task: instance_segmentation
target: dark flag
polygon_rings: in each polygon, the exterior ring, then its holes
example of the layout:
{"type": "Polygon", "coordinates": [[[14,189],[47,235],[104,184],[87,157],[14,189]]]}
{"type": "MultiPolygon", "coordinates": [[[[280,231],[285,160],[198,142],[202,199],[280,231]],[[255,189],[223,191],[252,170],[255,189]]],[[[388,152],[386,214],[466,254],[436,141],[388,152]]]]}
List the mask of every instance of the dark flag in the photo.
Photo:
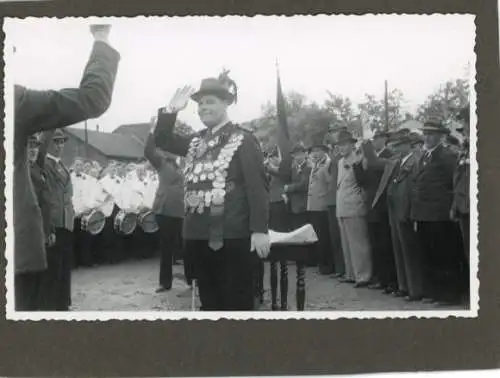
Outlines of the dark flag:
{"type": "Polygon", "coordinates": [[[282,90],[278,64],[277,65],[277,116],[278,138],[278,146],[281,154],[282,159],[285,157],[284,154],[290,154],[291,150],[290,135],[288,126],[286,106],[285,98],[284,98],[282,90]]]}

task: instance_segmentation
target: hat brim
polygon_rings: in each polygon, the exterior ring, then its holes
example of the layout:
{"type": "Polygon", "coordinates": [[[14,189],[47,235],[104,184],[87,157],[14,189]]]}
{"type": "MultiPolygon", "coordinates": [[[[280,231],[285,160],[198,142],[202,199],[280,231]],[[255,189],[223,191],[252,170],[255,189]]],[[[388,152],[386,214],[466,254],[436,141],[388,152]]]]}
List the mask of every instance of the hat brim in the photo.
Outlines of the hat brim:
{"type": "Polygon", "coordinates": [[[423,132],[432,133],[441,134],[445,135],[450,134],[450,130],[446,129],[448,128],[440,127],[429,126],[431,125],[427,126],[424,126],[422,129],[423,132]]]}
{"type": "Polygon", "coordinates": [[[206,90],[200,90],[191,95],[191,99],[196,102],[197,102],[198,104],[202,97],[208,95],[212,95],[217,97],[222,100],[229,102],[231,105],[234,101],[234,95],[228,91],[226,90],[208,89],[204,89],[206,90]]]}
{"type": "Polygon", "coordinates": [[[344,139],[335,141],[335,144],[338,145],[349,144],[353,144],[357,143],[357,139],[353,138],[348,138],[350,139],[344,139]]]}
{"type": "Polygon", "coordinates": [[[319,149],[324,151],[327,152],[329,151],[329,148],[325,145],[315,145],[310,147],[309,146],[308,152],[312,152],[314,150],[319,149]]]}

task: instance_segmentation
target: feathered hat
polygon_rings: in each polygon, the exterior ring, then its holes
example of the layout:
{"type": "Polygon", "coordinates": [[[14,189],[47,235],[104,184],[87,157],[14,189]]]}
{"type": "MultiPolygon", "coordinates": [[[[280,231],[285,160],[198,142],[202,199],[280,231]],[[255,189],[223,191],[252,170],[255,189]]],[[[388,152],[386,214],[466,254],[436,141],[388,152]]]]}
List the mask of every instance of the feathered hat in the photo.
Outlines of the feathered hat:
{"type": "Polygon", "coordinates": [[[229,70],[224,69],[222,73],[216,78],[207,78],[202,80],[199,90],[192,95],[191,97],[195,102],[199,102],[202,96],[207,95],[214,95],[223,100],[227,101],[231,104],[237,102],[237,86],[235,82],[229,76],[229,70]]]}

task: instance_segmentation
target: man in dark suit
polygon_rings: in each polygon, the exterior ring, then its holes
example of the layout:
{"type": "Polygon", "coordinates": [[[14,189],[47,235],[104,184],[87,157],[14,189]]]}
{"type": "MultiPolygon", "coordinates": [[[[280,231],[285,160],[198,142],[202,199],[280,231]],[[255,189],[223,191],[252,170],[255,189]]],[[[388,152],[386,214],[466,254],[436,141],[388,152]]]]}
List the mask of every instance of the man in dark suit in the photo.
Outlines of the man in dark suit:
{"type": "MultiPolygon", "coordinates": [[[[368,229],[370,240],[372,247],[373,269],[373,274],[372,283],[369,287],[373,289],[381,289],[388,293],[396,290],[397,283],[396,268],[392,249],[391,232],[387,207],[385,193],[380,196],[375,207],[371,207],[384,171],[384,166],[367,166],[361,162],[353,165],[354,173],[360,187],[364,189],[365,193],[365,199],[368,211],[367,215],[368,229]]],[[[377,131],[374,136],[372,144],[378,158],[385,159],[390,159],[393,154],[387,146],[387,139],[389,135],[387,132],[377,131]]]]}
{"type": "Polygon", "coordinates": [[[424,145],[423,154],[416,167],[415,180],[411,200],[411,216],[414,221],[418,236],[423,249],[425,278],[430,286],[429,294],[433,299],[447,303],[459,301],[464,289],[461,278],[463,266],[463,250],[461,236],[457,225],[450,220],[450,211],[453,199],[453,178],[457,156],[442,145],[442,141],[445,135],[449,134],[449,130],[437,119],[430,119],[423,125],[424,145]]]}
{"type": "Polygon", "coordinates": [[[469,251],[470,247],[469,228],[470,230],[470,203],[469,182],[470,178],[469,133],[469,107],[465,107],[460,113],[459,119],[463,122],[463,126],[459,131],[463,132],[464,139],[460,153],[457,160],[454,175],[454,193],[452,207],[450,216],[452,220],[458,221],[460,226],[464,243],[464,250],[467,261],[469,261],[470,253],[469,251]]]}
{"type": "Polygon", "coordinates": [[[200,89],[194,95],[189,87],[178,90],[168,106],[159,110],[155,138],[158,147],[176,155],[185,156],[185,202],[184,233],[185,245],[188,255],[193,256],[202,309],[206,311],[250,311],[254,310],[255,290],[255,278],[257,259],[267,257],[270,251],[270,242],[268,233],[269,207],[269,196],[263,156],[259,143],[254,135],[230,122],[227,115],[227,109],[237,98],[236,86],[225,71],[217,78],[203,79],[200,89]],[[207,128],[195,136],[183,136],[173,132],[178,112],[185,108],[190,97],[198,104],[198,115],[207,128]]]}
{"type": "Polygon", "coordinates": [[[293,230],[301,227],[309,222],[307,211],[307,199],[309,178],[311,170],[311,168],[307,163],[307,151],[303,146],[297,145],[292,149],[293,160],[290,183],[285,185],[284,190],[287,199],[291,214],[290,222],[293,230]]]}
{"type": "Polygon", "coordinates": [[[144,155],[156,170],[159,178],[159,185],[156,192],[152,210],[156,215],[157,222],[159,227],[160,246],[161,252],[159,286],[157,292],[167,291],[171,289],[173,277],[172,272],[174,256],[183,256],[186,280],[190,284],[193,277],[188,260],[182,250],[182,226],[184,214],[184,188],[183,175],[180,168],[177,164],[175,155],[158,150],[154,142],[154,128],[153,126],[145,144],[144,155]]]}
{"type": "Polygon", "coordinates": [[[396,287],[393,293],[396,296],[404,296],[407,301],[416,301],[424,299],[424,291],[422,267],[422,253],[417,236],[414,230],[410,209],[410,200],[413,183],[413,174],[414,168],[420,157],[419,153],[411,150],[414,140],[407,136],[401,134],[390,141],[390,146],[396,154],[393,159],[386,161],[384,172],[372,204],[373,209],[379,206],[385,193],[391,230],[393,258],[397,275],[396,287]]]}
{"type": "Polygon", "coordinates": [[[29,172],[27,157],[28,136],[39,131],[56,129],[74,124],[90,118],[97,117],[106,111],[110,103],[119,59],[119,55],[108,43],[109,27],[99,26],[92,26],[91,29],[95,42],[79,88],[56,91],[35,91],[16,85],[14,89],[15,101],[14,172],[14,193],[13,197],[15,230],[14,235],[15,295],[16,310],[23,311],[37,310],[37,292],[41,272],[47,268],[47,264],[42,217],[35,195],[29,172]]]}

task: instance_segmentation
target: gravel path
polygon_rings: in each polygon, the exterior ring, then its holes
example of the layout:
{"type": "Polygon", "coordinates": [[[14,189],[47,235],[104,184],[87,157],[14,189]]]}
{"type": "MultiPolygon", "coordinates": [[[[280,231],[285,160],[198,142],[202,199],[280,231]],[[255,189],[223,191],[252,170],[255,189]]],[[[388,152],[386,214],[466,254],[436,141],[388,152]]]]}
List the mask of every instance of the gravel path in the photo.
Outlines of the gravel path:
{"type": "MultiPolygon", "coordinates": [[[[141,261],[130,261],[115,265],[90,268],[82,268],[74,271],[72,280],[73,300],[73,311],[155,311],[190,310],[191,298],[186,285],[181,278],[174,278],[173,288],[170,292],[156,293],[159,270],[159,260],[157,258],[141,261]]],[[[314,311],[325,310],[353,311],[366,310],[434,310],[438,309],[434,304],[408,303],[401,299],[382,294],[381,291],[364,288],[356,289],[350,284],[340,283],[337,279],[317,274],[317,269],[307,267],[306,274],[306,310],[314,311]]],[[[295,310],[295,266],[289,265],[289,295],[288,302],[290,310],[295,310]]],[[[265,283],[266,294],[261,310],[266,310],[270,309],[269,276],[266,270],[265,283]]],[[[177,265],[174,268],[174,275],[182,276],[183,266],[177,265]]],[[[440,309],[461,310],[460,306],[440,309]]]]}

